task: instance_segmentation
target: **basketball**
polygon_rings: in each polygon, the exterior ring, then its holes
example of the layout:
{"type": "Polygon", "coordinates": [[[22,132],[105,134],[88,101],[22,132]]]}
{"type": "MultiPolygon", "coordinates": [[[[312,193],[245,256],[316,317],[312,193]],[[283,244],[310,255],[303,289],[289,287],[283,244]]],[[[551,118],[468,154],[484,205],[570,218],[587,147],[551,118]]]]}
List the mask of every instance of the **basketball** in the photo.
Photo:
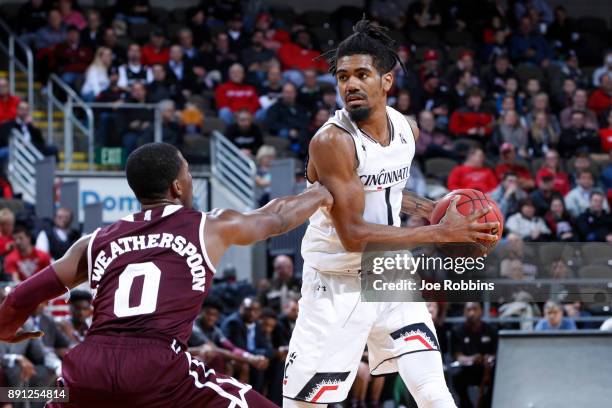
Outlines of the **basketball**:
{"type": "MultiPolygon", "coordinates": [[[[485,246],[484,253],[490,253],[501,238],[503,231],[503,225],[504,219],[502,213],[496,203],[481,191],[473,189],[459,189],[449,193],[437,202],[432,212],[430,219],[431,224],[438,224],[445,215],[448,207],[453,199],[458,195],[460,198],[456,205],[458,212],[464,216],[468,216],[481,209],[491,207],[491,211],[477,221],[481,223],[490,222],[499,222],[500,226],[497,232],[498,241],[494,242],[484,242],[480,245],[471,245],[472,248],[466,248],[463,244],[461,248],[467,250],[462,252],[461,255],[465,256],[466,252],[471,255],[483,252],[482,245],[485,246]]],[[[445,251],[441,248],[444,252],[448,252],[448,246],[445,251]]]]}

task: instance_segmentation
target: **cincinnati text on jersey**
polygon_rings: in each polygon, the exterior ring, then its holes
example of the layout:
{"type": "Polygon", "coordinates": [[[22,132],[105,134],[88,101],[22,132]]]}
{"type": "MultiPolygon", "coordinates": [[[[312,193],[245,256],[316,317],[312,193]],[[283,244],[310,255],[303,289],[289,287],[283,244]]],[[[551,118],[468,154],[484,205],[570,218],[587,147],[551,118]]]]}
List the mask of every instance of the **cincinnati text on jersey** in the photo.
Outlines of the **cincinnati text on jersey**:
{"type": "Polygon", "coordinates": [[[404,181],[409,178],[410,166],[406,166],[396,170],[392,170],[388,171],[383,169],[377,174],[371,174],[361,175],[360,178],[364,186],[382,186],[390,184],[394,184],[398,182],[404,181]]]}

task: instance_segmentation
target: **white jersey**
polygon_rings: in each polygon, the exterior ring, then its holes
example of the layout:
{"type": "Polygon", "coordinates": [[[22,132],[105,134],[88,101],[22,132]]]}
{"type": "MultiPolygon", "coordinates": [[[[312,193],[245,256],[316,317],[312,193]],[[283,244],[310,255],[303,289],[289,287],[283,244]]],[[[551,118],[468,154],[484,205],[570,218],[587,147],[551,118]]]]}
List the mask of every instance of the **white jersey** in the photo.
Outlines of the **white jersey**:
{"type": "MultiPolygon", "coordinates": [[[[366,222],[400,227],[400,214],[403,189],[409,176],[410,167],[415,153],[415,139],[408,121],[402,114],[390,107],[386,108],[391,127],[391,140],[389,146],[383,146],[365,133],[351,120],[346,109],[339,110],[320,128],[318,133],[330,126],[336,126],[346,131],[352,138],[355,144],[358,165],[356,172],[362,182],[365,195],[365,205],[363,217],[366,222]]],[[[310,223],[303,239],[301,251],[305,264],[321,271],[340,273],[355,273],[361,269],[361,253],[348,252],[343,246],[329,214],[326,210],[320,209],[310,217],[310,223]]]]}

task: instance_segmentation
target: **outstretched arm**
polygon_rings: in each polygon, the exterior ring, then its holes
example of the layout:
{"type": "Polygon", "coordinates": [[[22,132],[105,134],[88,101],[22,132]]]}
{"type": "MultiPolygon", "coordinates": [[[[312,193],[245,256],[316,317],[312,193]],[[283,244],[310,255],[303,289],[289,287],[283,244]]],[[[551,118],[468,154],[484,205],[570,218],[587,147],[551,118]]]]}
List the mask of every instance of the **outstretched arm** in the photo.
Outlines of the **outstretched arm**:
{"type": "Polygon", "coordinates": [[[20,332],[20,328],[37,307],[41,303],[60,296],[68,290],[86,281],[87,277],[87,247],[91,236],[85,236],[75,243],[62,258],[22,282],[11,291],[0,306],[0,341],[15,343],[31,338],[43,336],[44,332],[39,331],[33,332],[20,332]]]}
{"type": "Polygon", "coordinates": [[[213,264],[218,262],[227,248],[232,245],[249,245],[276,235],[280,235],[292,230],[302,224],[320,207],[330,207],[333,201],[332,196],[326,188],[317,184],[298,195],[284,197],[272,200],[265,206],[250,212],[244,213],[233,210],[215,210],[207,216],[206,229],[206,245],[208,254],[213,264]]]}

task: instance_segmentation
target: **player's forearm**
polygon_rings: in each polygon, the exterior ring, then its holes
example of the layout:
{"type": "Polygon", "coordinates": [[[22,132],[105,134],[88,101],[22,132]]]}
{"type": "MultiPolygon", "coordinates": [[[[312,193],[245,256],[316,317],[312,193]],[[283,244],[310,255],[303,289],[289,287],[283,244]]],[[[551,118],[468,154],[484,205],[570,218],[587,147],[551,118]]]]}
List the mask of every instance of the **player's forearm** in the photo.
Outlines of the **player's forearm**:
{"type": "Polygon", "coordinates": [[[319,188],[311,188],[296,196],[290,196],[274,199],[260,210],[273,216],[275,220],[267,234],[269,236],[280,235],[292,230],[305,222],[317,209],[323,205],[326,199],[326,190],[319,188]]]}
{"type": "Polygon", "coordinates": [[[8,295],[0,307],[0,338],[8,338],[14,334],[41,303],[57,297],[66,292],[67,288],[63,285],[52,266],[49,266],[24,281],[14,288],[8,295]]]}
{"type": "Polygon", "coordinates": [[[412,228],[402,228],[385,225],[369,223],[363,223],[363,224],[341,235],[341,239],[346,249],[352,252],[362,252],[368,244],[411,245],[415,245],[429,243],[446,242],[441,225],[434,225],[412,228]],[[342,239],[343,235],[347,238],[342,239]]]}

